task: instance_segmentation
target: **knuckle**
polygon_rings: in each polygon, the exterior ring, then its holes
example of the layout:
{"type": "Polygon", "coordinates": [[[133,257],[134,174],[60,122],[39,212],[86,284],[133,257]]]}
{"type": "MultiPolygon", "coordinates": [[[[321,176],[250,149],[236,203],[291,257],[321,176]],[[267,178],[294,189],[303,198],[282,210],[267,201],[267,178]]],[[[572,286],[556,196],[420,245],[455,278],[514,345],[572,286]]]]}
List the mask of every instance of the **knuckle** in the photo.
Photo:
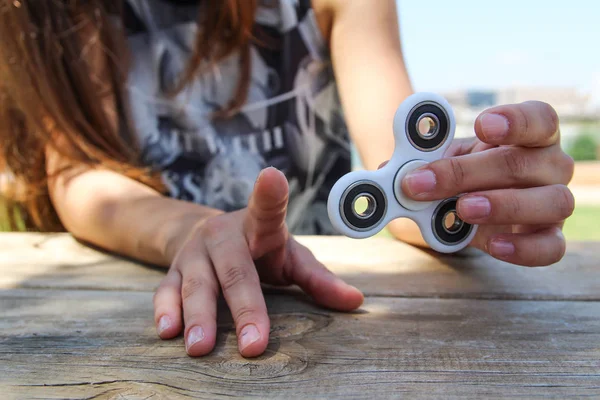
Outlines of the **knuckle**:
{"type": "Polygon", "coordinates": [[[563,258],[566,253],[566,242],[563,235],[562,236],[562,231],[557,228],[557,229],[554,233],[550,232],[546,235],[552,235],[555,237],[546,237],[546,240],[548,240],[548,245],[544,247],[544,252],[539,254],[538,259],[538,265],[543,265],[547,266],[559,262],[563,258]]]}
{"type": "Polygon", "coordinates": [[[565,182],[563,183],[569,183],[572,179],[574,175],[575,166],[575,162],[573,158],[569,155],[563,152],[562,160],[561,165],[562,163],[562,168],[561,168],[564,172],[565,178],[565,182]]]}
{"type": "Polygon", "coordinates": [[[464,167],[462,163],[459,159],[453,158],[448,158],[450,169],[448,169],[450,176],[449,183],[453,185],[454,188],[458,188],[463,186],[465,179],[466,172],[464,167]]]}
{"type": "Polygon", "coordinates": [[[200,279],[193,277],[185,279],[182,285],[181,296],[184,301],[191,297],[195,293],[199,291],[204,289],[208,289],[208,286],[206,282],[200,279]]]}
{"type": "Polygon", "coordinates": [[[211,310],[213,307],[205,307],[201,312],[197,311],[186,312],[184,316],[185,322],[186,327],[190,328],[196,325],[203,325],[203,322],[207,320],[216,320],[217,316],[215,312],[211,310]]]}
{"type": "Polygon", "coordinates": [[[513,216],[521,216],[522,206],[517,196],[511,193],[511,194],[507,195],[505,199],[505,205],[507,214],[513,216]]]}
{"type": "Polygon", "coordinates": [[[287,194],[282,197],[275,197],[265,204],[259,204],[261,205],[254,210],[258,212],[256,216],[259,219],[264,219],[268,220],[273,218],[274,214],[275,216],[279,215],[286,210],[288,205],[289,199],[287,194]]]}
{"type": "Polygon", "coordinates": [[[237,308],[232,312],[234,319],[238,325],[243,325],[243,321],[252,321],[256,320],[255,316],[256,316],[258,312],[255,308],[245,305],[237,308]]]}
{"type": "Polygon", "coordinates": [[[257,210],[253,209],[251,212],[252,217],[259,223],[264,224],[272,225],[275,223],[281,224],[281,222],[284,218],[286,214],[287,210],[287,202],[285,204],[268,209],[257,210]]]}
{"type": "Polygon", "coordinates": [[[525,137],[529,135],[530,125],[528,116],[525,110],[527,104],[521,104],[513,109],[513,111],[510,115],[510,121],[509,125],[511,133],[516,135],[520,137],[525,137]]]}
{"type": "Polygon", "coordinates": [[[555,198],[557,199],[556,206],[558,210],[559,215],[561,219],[565,219],[571,216],[574,210],[575,206],[575,201],[574,197],[572,193],[568,187],[564,185],[556,185],[555,189],[555,198]]]}
{"type": "Polygon", "coordinates": [[[278,209],[269,215],[264,215],[259,218],[255,217],[254,219],[255,223],[253,227],[247,235],[248,240],[251,248],[254,248],[259,245],[266,238],[277,234],[285,232],[286,226],[286,208],[282,209],[278,209]]]}
{"type": "Polygon", "coordinates": [[[555,145],[553,148],[545,150],[551,152],[551,155],[543,158],[543,161],[549,174],[551,184],[552,183],[568,184],[573,178],[575,167],[575,163],[573,158],[562,150],[559,145],[555,145]]]}
{"type": "Polygon", "coordinates": [[[540,101],[527,101],[522,104],[522,107],[517,107],[516,117],[515,118],[517,127],[523,135],[535,134],[538,138],[532,137],[531,140],[536,141],[541,136],[549,138],[556,134],[559,130],[559,117],[555,109],[548,103],[540,101]],[[534,127],[534,132],[530,132],[530,128],[534,127]],[[531,121],[536,121],[537,123],[530,124],[531,121]]]}
{"type": "Polygon", "coordinates": [[[561,237],[558,241],[557,246],[555,246],[556,251],[554,257],[555,258],[551,261],[554,263],[559,261],[565,256],[566,252],[566,242],[564,238],[561,233],[561,237]]]}
{"type": "MultiPolygon", "coordinates": [[[[314,290],[318,289],[319,282],[318,278],[319,278],[317,273],[315,271],[311,271],[307,277],[306,286],[312,290],[314,290]]],[[[334,275],[329,270],[328,273],[331,277],[332,276],[334,275]]]]}
{"type": "Polygon", "coordinates": [[[218,216],[207,219],[201,227],[201,234],[205,239],[210,239],[221,236],[222,232],[228,229],[228,225],[229,225],[227,220],[221,216],[218,216]]]}
{"type": "Polygon", "coordinates": [[[234,287],[240,284],[249,280],[250,276],[248,269],[240,266],[229,266],[224,272],[223,276],[221,280],[221,286],[223,289],[223,291],[228,291],[234,287]]]}
{"type": "Polygon", "coordinates": [[[541,107],[543,111],[543,115],[548,124],[548,130],[550,134],[556,133],[559,129],[559,117],[555,109],[549,104],[544,102],[540,102],[541,107]]]}
{"type": "Polygon", "coordinates": [[[519,180],[526,176],[526,172],[528,169],[528,162],[527,158],[522,155],[518,154],[514,149],[509,147],[501,148],[500,154],[504,165],[504,169],[512,180],[519,180]]]}

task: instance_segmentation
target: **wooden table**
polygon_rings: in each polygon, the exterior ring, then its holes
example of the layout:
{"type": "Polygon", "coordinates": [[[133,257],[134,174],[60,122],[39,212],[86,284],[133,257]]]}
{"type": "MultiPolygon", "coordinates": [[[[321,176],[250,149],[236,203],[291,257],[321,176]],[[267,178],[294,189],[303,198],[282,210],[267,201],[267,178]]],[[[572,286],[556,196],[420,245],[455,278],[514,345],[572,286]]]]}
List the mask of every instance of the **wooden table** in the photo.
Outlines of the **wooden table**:
{"type": "Polygon", "coordinates": [[[185,354],[182,337],[164,342],[157,337],[153,323],[152,295],[165,272],[105,254],[79,244],[66,235],[0,234],[0,398],[227,398],[234,396],[269,398],[359,398],[546,397],[600,397],[600,243],[570,243],[564,260],[549,268],[523,268],[502,263],[475,251],[469,255],[440,257],[388,239],[300,238],[326,265],[366,293],[365,305],[356,313],[337,313],[318,308],[297,290],[265,290],[272,321],[272,337],[266,354],[256,359],[244,359],[238,354],[233,326],[224,304],[220,311],[218,345],[210,356],[193,359],[185,354]]]}

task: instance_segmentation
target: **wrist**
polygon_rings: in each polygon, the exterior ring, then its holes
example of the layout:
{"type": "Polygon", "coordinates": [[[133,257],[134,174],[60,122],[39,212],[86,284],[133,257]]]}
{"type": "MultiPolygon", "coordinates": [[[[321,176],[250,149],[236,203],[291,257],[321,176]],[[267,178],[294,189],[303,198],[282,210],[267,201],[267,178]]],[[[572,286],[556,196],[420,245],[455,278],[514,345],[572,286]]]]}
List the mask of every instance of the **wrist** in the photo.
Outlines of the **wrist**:
{"type": "Polygon", "coordinates": [[[415,222],[407,218],[400,218],[391,221],[387,226],[387,228],[391,235],[397,239],[413,246],[424,247],[428,248],[429,246],[424,239],[418,226],[415,222]]]}
{"type": "Polygon", "coordinates": [[[183,245],[192,233],[207,220],[211,218],[224,213],[223,211],[203,206],[197,204],[177,201],[179,210],[172,213],[164,222],[161,227],[160,232],[157,236],[158,241],[157,246],[160,250],[164,266],[170,266],[183,245]]]}

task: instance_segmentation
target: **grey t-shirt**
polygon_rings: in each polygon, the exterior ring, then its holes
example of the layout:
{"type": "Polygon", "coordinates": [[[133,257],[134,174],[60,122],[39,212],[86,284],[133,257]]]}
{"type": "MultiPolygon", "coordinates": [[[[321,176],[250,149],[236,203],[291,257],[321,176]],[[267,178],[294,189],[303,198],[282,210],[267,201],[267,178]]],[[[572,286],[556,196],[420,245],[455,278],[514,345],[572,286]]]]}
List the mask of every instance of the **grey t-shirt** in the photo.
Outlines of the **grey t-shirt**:
{"type": "Polygon", "coordinates": [[[212,72],[201,75],[175,99],[169,99],[164,92],[180,74],[194,48],[200,0],[126,0],[125,19],[129,43],[133,56],[128,84],[128,106],[142,149],[144,162],[160,170],[164,181],[172,197],[202,204],[230,212],[245,207],[257,176],[262,168],[273,165],[284,172],[290,184],[288,224],[293,234],[335,234],[327,216],[326,201],[331,187],[339,177],[351,170],[351,147],[326,43],[321,35],[309,0],[286,0],[270,1],[271,6],[260,6],[256,15],[256,27],[269,35],[271,47],[253,46],[251,50],[251,80],[248,101],[240,112],[231,119],[213,121],[209,115],[230,100],[238,80],[238,54],[221,62],[212,72]]]}

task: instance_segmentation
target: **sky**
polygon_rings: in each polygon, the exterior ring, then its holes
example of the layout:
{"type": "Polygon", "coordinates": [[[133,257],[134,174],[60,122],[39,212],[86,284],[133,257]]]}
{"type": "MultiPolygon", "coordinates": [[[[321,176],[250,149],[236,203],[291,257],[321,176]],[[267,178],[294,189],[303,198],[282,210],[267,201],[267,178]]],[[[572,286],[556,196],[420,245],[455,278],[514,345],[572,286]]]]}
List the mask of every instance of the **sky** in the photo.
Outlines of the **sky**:
{"type": "Polygon", "coordinates": [[[600,101],[600,1],[590,0],[572,0],[568,1],[548,0],[500,0],[493,2],[470,0],[445,1],[441,0],[397,0],[401,35],[406,62],[416,90],[447,91],[457,89],[491,89],[516,85],[573,87],[592,94],[595,101],[600,101]]]}

